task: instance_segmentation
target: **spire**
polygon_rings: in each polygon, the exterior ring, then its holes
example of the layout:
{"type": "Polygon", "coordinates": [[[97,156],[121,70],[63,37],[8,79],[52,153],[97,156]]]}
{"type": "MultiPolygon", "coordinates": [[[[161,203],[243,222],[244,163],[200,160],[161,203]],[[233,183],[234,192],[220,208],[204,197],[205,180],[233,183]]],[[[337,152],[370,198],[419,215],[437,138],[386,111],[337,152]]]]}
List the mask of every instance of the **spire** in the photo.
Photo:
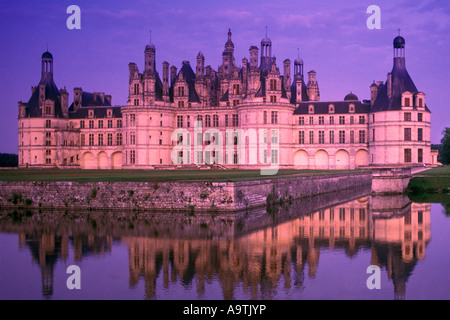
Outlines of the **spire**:
{"type": "Polygon", "coordinates": [[[228,37],[227,41],[225,45],[225,51],[223,52],[230,53],[233,57],[234,51],[234,44],[231,39],[232,33],[230,28],[228,32],[228,37]]]}

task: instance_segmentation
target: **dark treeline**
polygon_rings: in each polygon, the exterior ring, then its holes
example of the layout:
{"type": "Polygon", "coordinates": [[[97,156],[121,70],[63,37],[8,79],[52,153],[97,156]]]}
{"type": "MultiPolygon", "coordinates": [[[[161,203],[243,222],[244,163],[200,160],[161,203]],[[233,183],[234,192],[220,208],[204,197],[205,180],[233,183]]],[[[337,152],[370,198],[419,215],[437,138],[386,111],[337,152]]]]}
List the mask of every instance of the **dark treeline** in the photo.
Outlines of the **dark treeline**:
{"type": "Polygon", "coordinates": [[[18,165],[18,156],[17,154],[1,153],[0,154],[0,167],[17,167],[18,165]]]}

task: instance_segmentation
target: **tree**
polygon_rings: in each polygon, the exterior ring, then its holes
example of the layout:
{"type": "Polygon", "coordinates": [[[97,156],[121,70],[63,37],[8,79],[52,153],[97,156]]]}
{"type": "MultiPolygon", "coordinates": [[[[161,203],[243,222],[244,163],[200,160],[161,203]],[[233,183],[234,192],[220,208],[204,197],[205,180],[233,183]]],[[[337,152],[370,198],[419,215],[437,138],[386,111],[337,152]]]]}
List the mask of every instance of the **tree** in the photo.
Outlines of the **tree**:
{"type": "Polygon", "coordinates": [[[444,135],[441,141],[442,144],[441,159],[442,164],[446,165],[450,164],[450,127],[446,127],[443,131],[442,134],[444,135]]]}
{"type": "Polygon", "coordinates": [[[0,153],[0,167],[17,167],[18,165],[18,155],[14,154],[2,153],[0,153]]]}

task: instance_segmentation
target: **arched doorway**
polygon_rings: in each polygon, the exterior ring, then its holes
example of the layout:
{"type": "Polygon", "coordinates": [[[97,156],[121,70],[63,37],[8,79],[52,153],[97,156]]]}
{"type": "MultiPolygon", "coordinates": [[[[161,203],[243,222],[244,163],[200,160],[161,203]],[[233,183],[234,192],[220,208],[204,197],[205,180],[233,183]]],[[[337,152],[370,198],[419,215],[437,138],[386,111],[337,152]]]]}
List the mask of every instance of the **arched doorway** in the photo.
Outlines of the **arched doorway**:
{"type": "Polygon", "coordinates": [[[369,154],[367,150],[365,150],[361,149],[357,151],[355,155],[355,167],[365,166],[369,165],[369,154]]]}
{"type": "Polygon", "coordinates": [[[329,157],[327,152],[323,150],[319,150],[315,153],[314,158],[314,162],[315,164],[314,168],[320,170],[328,170],[329,168],[329,157]]]}
{"type": "Polygon", "coordinates": [[[85,169],[97,169],[97,166],[94,155],[90,152],[87,152],[83,154],[82,159],[82,168],[85,169]]]}
{"type": "Polygon", "coordinates": [[[107,156],[105,152],[100,152],[97,157],[98,161],[98,168],[101,169],[108,169],[108,160],[107,156]]]}
{"type": "Polygon", "coordinates": [[[343,150],[340,150],[336,152],[335,157],[335,169],[342,169],[340,170],[346,169],[350,169],[350,159],[349,154],[347,151],[343,150]]]}
{"type": "Polygon", "coordinates": [[[309,167],[309,157],[306,151],[302,150],[300,150],[296,152],[294,156],[294,165],[296,169],[308,169],[309,167]]]}
{"type": "Polygon", "coordinates": [[[111,168],[114,169],[121,169],[122,167],[122,152],[116,152],[112,154],[111,159],[111,168]]]}

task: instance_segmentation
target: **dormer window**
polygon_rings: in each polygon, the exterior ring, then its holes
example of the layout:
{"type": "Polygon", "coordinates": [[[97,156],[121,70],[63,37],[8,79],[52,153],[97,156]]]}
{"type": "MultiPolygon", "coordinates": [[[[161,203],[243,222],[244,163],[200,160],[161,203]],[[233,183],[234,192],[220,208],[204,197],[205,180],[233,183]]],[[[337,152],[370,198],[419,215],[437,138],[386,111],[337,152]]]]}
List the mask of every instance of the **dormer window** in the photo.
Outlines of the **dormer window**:
{"type": "Polygon", "coordinates": [[[109,109],[107,111],[107,117],[110,118],[112,117],[112,111],[113,110],[109,109]]]}
{"type": "Polygon", "coordinates": [[[89,118],[93,118],[94,116],[94,110],[89,110],[88,112],[88,116],[89,118]]]}
{"type": "Polygon", "coordinates": [[[355,111],[355,105],[354,104],[350,104],[349,107],[349,113],[354,113],[355,111]]]}
{"type": "Polygon", "coordinates": [[[410,92],[407,91],[402,94],[402,107],[406,107],[407,108],[409,107],[413,107],[413,94],[410,92]]]}
{"type": "Polygon", "coordinates": [[[308,113],[310,114],[314,114],[314,104],[313,106],[312,104],[308,106],[308,113]]]}
{"type": "Polygon", "coordinates": [[[418,92],[420,93],[417,93],[415,99],[416,97],[415,101],[416,103],[415,102],[416,107],[420,108],[424,108],[425,106],[425,96],[422,92],[418,92]]]}
{"type": "Polygon", "coordinates": [[[334,105],[332,104],[330,104],[329,107],[328,112],[330,113],[334,113],[335,111],[334,105]]]}
{"type": "Polygon", "coordinates": [[[185,88],[183,86],[179,86],[181,87],[178,87],[178,96],[183,97],[185,94],[185,88]]]}

